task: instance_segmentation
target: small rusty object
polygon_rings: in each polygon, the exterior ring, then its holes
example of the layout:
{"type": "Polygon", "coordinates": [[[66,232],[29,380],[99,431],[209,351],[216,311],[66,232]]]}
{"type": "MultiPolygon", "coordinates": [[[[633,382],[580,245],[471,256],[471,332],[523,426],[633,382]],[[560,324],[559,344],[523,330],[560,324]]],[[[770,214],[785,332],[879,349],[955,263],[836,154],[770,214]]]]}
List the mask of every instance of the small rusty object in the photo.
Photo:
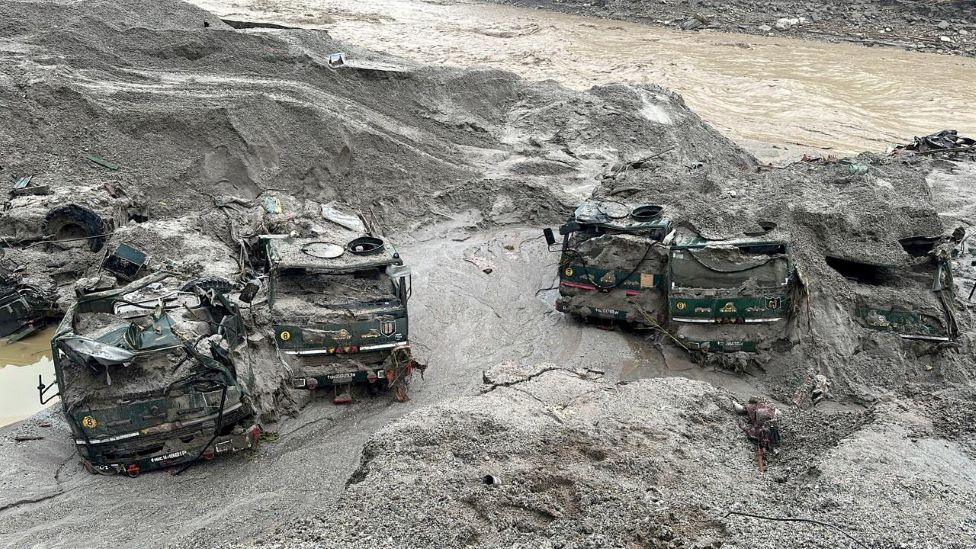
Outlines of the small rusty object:
{"type": "Polygon", "coordinates": [[[42,436],[36,435],[18,435],[13,438],[17,442],[33,441],[42,440],[46,437],[42,436]]]}

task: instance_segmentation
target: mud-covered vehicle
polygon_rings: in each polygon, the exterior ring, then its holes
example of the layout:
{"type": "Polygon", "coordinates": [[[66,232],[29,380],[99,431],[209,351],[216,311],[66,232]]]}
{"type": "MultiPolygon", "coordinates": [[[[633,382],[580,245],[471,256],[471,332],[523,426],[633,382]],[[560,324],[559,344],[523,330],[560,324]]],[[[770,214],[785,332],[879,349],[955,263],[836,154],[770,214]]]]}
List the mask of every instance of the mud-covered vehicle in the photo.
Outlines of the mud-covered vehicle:
{"type": "Polygon", "coordinates": [[[953,252],[965,233],[931,237],[921,236],[908,237],[899,241],[905,253],[901,262],[868,263],[863,259],[856,261],[839,257],[827,257],[827,263],[853,283],[855,295],[855,318],[864,327],[896,334],[904,339],[937,342],[947,342],[955,339],[959,332],[954,309],[955,282],[953,278],[952,259],[953,252]]]}
{"type": "Polygon", "coordinates": [[[390,388],[398,400],[405,400],[407,387],[414,369],[420,366],[411,355],[407,306],[411,293],[411,275],[396,250],[380,239],[352,232],[338,231],[311,239],[271,235],[261,236],[260,241],[268,272],[268,296],[276,345],[293,370],[292,386],[307,389],[325,388],[332,390],[334,402],[341,404],[352,401],[352,386],[365,383],[370,392],[390,388]]]}
{"type": "MultiPolygon", "coordinates": [[[[237,306],[217,291],[181,292],[181,282],[166,273],[156,273],[123,287],[79,296],[62,321],[52,339],[55,373],[63,408],[85,467],[94,473],[134,475],[156,469],[172,467],[256,447],[260,434],[245,387],[239,382],[231,354],[244,340],[242,320],[237,306]]],[[[40,384],[42,403],[49,388],[40,384]]]]}
{"type": "Polygon", "coordinates": [[[6,339],[10,341],[16,341],[31,335],[44,328],[52,318],[57,316],[53,297],[49,292],[25,282],[18,275],[6,270],[0,263],[0,339],[6,339]]]}
{"type": "MultiPolygon", "coordinates": [[[[579,318],[605,322],[622,322],[637,327],[657,327],[664,323],[666,314],[665,279],[667,273],[668,241],[674,236],[671,221],[661,216],[663,208],[653,205],[633,206],[611,201],[591,201],[581,205],[559,230],[562,240],[559,268],[559,296],[556,301],[556,309],[579,318]]],[[[557,243],[552,231],[547,229],[545,237],[551,246],[557,243]]]]}
{"type": "MultiPolygon", "coordinates": [[[[784,241],[755,239],[708,241],[696,236],[680,234],[663,214],[661,206],[596,200],[582,204],[559,230],[563,237],[559,267],[559,294],[555,309],[579,318],[624,325],[640,329],[651,328],[668,333],[689,350],[707,352],[756,352],[786,338],[795,283],[795,272],[788,245],[784,241]]],[[[553,232],[547,229],[545,234],[550,247],[557,243],[553,232]]]]}
{"type": "Polygon", "coordinates": [[[22,177],[9,191],[9,198],[0,204],[0,337],[19,338],[30,335],[61,316],[63,312],[58,306],[57,291],[69,281],[79,278],[89,266],[100,261],[99,253],[114,230],[137,214],[129,200],[123,197],[115,198],[102,187],[71,186],[56,180],[49,175],[22,177]]]}
{"type": "Polygon", "coordinates": [[[786,339],[791,313],[795,274],[789,246],[786,242],[773,240],[754,240],[704,241],[700,237],[676,242],[671,248],[668,266],[668,312],[672,331],[680,343],[690,350],[709,352],[757,352],[786,339]]]}

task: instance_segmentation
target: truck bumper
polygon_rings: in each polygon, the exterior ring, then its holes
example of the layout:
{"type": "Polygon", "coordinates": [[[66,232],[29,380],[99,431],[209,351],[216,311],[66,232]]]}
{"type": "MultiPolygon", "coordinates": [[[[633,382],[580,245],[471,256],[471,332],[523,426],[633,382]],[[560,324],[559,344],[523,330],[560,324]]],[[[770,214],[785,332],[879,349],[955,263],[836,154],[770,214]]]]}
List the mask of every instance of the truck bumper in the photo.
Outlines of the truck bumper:
{"type": "MultiPolygon", "coordinates": [[[[387,358],[380,363],[366,364],[350,360],[324,366],[317,367],[313,370],[305,370],[292,379],[292,386],[301,389],[313,390],[358,384],[372,385],[381,383],[393,389],[398,400],[406,400],[406,386],[412,377],[414,369],[426,369],[414,359],[409,344],[402,344],[392,350],[387,358]]],[[[341,402],[349,402],[344,398],[341,402]]],[[[346,355],[347,359],[352,355],[346,355]]]]}
{"type": "MultiPolygon", "coordinates": [[[[572,297],[561,297],[556,299],[555,306],[556,310],[581,319],[590,320],[599,320],[626,323],[635,328],[655,328],[658,327],[645,321],[645,317],[633,307],[619,308],[610,308],[598,307],[576,303],[572,297]]],[[[659,315],[657,309],[646,309],[646,313],[656,319],[659,315]]]]}
{"type": "MultiPolygon", "coordinates": [[[[199,459],[210,460],[216,457],[257,448],[260,439],[261,431],[259,425],[253,424],[246,428],[235,429],[234,433],[217,437],[210,441],[213,435],[202,431],[195,434],[190,442],[185,444],[180,436],[159,441],[158,439],[133,442],[128,442],[124,446],[115,444],[110,447],[98,448],[104,445],[94,445],[89,450],[93,454],[88,457],[83,456],[85,468],[90,472],[98,474],[125,474],[133,477],[145,472],[182,465],[199,459]],[[108,451],[112,451],[112,458],[107,455],[108,451]],[[129,454],[123,456],[116,454],[129,454]]],[[[84,440],[78,440],[78,444],[84,444],[84,440]]]]}

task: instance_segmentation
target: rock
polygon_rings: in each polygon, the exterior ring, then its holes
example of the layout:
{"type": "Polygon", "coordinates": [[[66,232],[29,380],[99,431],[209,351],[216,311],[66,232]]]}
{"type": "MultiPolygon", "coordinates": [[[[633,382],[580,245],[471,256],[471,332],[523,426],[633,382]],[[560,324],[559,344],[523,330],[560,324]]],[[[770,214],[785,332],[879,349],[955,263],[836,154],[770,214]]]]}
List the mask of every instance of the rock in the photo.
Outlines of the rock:
{"type": "Polygon", "coordinates": [[[762,32],[769,32],[773,30],[774,29],[770,26],[765,24],[758,26],[758,30],[762,32]]]}
{"type": "Polygon", "coordinates": [[[947,21],[943,20],[936,24],[937,25],[935,26],[939,28],[944,30],[950,28],[951,24],[947,21]]]}
{"type": "Polygon", "coordinates": [[[950,37],[946,36],[940,36],[940,40],[945,43],[951,43],[952,41],[952,39],[950,37]]]}
{"type": "Polygon", "coordinates": [[[680,24],[680,28],[684,30],[696,30],[701,28],[705,25],[699,19],[693,18],[685,21],[680,24]]]}
{"type": "Polygon", "coordinates": [[[779,19],[775,22],[774,27],[779,30],[787,30],[795,26],[801,25],[802,23],[806,22],[806,18],[784,18],[779,19]]]}

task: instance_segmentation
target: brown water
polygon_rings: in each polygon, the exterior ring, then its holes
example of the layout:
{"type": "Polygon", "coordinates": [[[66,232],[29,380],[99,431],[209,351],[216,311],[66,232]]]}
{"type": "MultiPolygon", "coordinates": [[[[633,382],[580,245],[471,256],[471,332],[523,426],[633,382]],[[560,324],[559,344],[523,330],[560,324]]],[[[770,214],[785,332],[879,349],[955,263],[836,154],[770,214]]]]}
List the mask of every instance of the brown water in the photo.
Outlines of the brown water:
{"type": "Polygon", "coordinates": [[[464,1],[376,0],[341,1],[337,0],[190,0],[224,17],[327,29],[332,36],[349,43],[434,64],[462,66],[477,65],[508,69],[531,79],[553,79],[576,89],[614,82],[661,84],[682,94],[691,108],[728,136],[767,160],[793,159],[814,149],[843,155],[866,150],[882,152],[891,144],[950,127],[969,134],[976,134],[976,60],[890,49],[712,32],[683,32],[634,24],[464,1]]]}
{"type": "MultiPolygon", "coordinates": [[[[43,408],[39,402],[37,390],[38,374],[43,375],[45,382],[50,383],[54,378],[54,369],[51,357],[50,339],[54,331],[53,327],[22,341],[0,344],[0,427],[20,420],[32,415],[43,408]]],[[[47,405],[52,405],[56,400],[47,405]]]]}

